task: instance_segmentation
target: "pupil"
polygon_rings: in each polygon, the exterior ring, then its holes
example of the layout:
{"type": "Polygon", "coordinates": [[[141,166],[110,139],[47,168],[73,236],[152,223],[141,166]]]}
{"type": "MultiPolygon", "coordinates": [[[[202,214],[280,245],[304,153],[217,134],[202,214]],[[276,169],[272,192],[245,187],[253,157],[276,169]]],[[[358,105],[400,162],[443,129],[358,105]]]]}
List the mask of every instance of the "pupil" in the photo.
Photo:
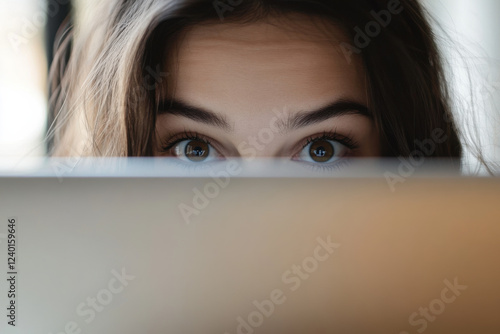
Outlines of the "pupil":
{"type": "Polygon", "coordinates": [[[204,150],[200,147],[198,146],[193,149],[193,155],[197,156],[200,157],[198,156],[203,156],[204,152],[204,150]]]}
{"type": "Polygon", "coordinates": [[[326,155],[326,151],[324,147],[321,147],[317,148],[314,152],[317,157],[325,157],[326,155]]]}
{"type": "Polygon", "coordinates": [[[192,140],[186,145],[185,150],[185,154],[186,156],[189,160],[197,162],[205,160],[208,157],[209,153],[209,149],[208,144],[201,141],[196,140],[192,140]]]}
{"type": "Polygon", "coordinates": [[[329,142],[324,140],[319,140],[311,145],[310,150],[310,155],[313,160],[313,161],[323,163],[329,161],[334,155],[335,154],[333,145],[329,142]]]}

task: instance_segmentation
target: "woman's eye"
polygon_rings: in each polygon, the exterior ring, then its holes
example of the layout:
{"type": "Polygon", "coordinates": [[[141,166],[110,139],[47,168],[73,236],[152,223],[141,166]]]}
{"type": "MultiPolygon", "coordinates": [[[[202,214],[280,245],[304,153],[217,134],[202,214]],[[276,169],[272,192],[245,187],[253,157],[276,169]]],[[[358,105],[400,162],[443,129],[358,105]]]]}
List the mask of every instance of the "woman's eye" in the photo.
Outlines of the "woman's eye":
{"type": "Polygon", "coordinates": [[[206,162],[216,160],[219,156],[216,150],[208,143],[202,140],[190,139],[185,140],[181,141],[171,148],[172,155],[182,160],[190,162],[206,162]]]}
{"type": "Polygon", "coordinates": [[[344,145],[335,140],[319,139],[312,141],[302,149],[302,150],[298,155],[296,160],[303,161],[311,163],[326,163],[333,162],[345,156],[349,149],[344,145]]]}

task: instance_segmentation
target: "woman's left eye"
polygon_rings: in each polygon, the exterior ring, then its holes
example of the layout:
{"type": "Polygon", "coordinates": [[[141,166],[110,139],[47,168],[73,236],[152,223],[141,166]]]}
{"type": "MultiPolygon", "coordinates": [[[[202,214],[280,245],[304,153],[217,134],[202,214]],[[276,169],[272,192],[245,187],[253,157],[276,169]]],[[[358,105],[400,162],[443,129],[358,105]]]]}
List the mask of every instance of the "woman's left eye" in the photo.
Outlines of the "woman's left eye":
{"type": "Polygon", "coordinates": [[[299,153],[294,160],[318,164],[324,164],[333,162],[347,155],[349,151],[348,147],[335,140],[323,139],[316,139],[318,140],[313,140],[304,147],[299,153]]]}

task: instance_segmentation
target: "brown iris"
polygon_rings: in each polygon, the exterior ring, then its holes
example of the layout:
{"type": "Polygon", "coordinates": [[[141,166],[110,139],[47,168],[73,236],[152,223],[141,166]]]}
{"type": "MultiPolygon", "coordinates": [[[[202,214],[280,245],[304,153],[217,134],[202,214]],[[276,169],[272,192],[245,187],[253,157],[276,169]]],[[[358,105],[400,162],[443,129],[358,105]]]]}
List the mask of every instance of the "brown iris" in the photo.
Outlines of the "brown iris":
{"type": "Polygon", "coordinates": [[[335,150],[333,146],[329,141],[323,140],[319,140],[311,144],[309,151],[310,157],[311,157],[313,161],[317,162],[322,163],[329,161],[335,154],[335,150]]]}
{"type": "Polygon", "coordinates": [[[191,161],[195,162],[199,162],[204,160],[209,156],[210,150],[209,145],[205,142],[198,140],[192,140],[187,143],[187,144],[185,148],[185,156],[191,161]]]}

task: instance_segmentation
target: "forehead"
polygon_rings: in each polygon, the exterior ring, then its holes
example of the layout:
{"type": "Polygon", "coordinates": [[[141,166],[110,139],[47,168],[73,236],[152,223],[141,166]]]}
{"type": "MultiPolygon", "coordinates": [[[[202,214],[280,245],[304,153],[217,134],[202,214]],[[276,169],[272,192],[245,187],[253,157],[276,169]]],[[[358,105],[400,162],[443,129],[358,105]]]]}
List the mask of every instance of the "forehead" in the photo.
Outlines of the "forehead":
{"type": "Polygon", "coordinates": [[[222,113],[232,113],[235,117],[242,113],[262,113],[276,108],[281,109],[285,107],[292,110],[309,109],[322,106],[339,98],[351,98],[366,103],[363,69],[359,60],[348,62],[340,48],[340,43],[349,41],[340,29],[333,24],[309,17],[297,15],[244,24],[232,23],[215,23],[198,25],[190,28],[179,43],[177,55],[171,67],[175,81],[175,98],[222,113]]]}

